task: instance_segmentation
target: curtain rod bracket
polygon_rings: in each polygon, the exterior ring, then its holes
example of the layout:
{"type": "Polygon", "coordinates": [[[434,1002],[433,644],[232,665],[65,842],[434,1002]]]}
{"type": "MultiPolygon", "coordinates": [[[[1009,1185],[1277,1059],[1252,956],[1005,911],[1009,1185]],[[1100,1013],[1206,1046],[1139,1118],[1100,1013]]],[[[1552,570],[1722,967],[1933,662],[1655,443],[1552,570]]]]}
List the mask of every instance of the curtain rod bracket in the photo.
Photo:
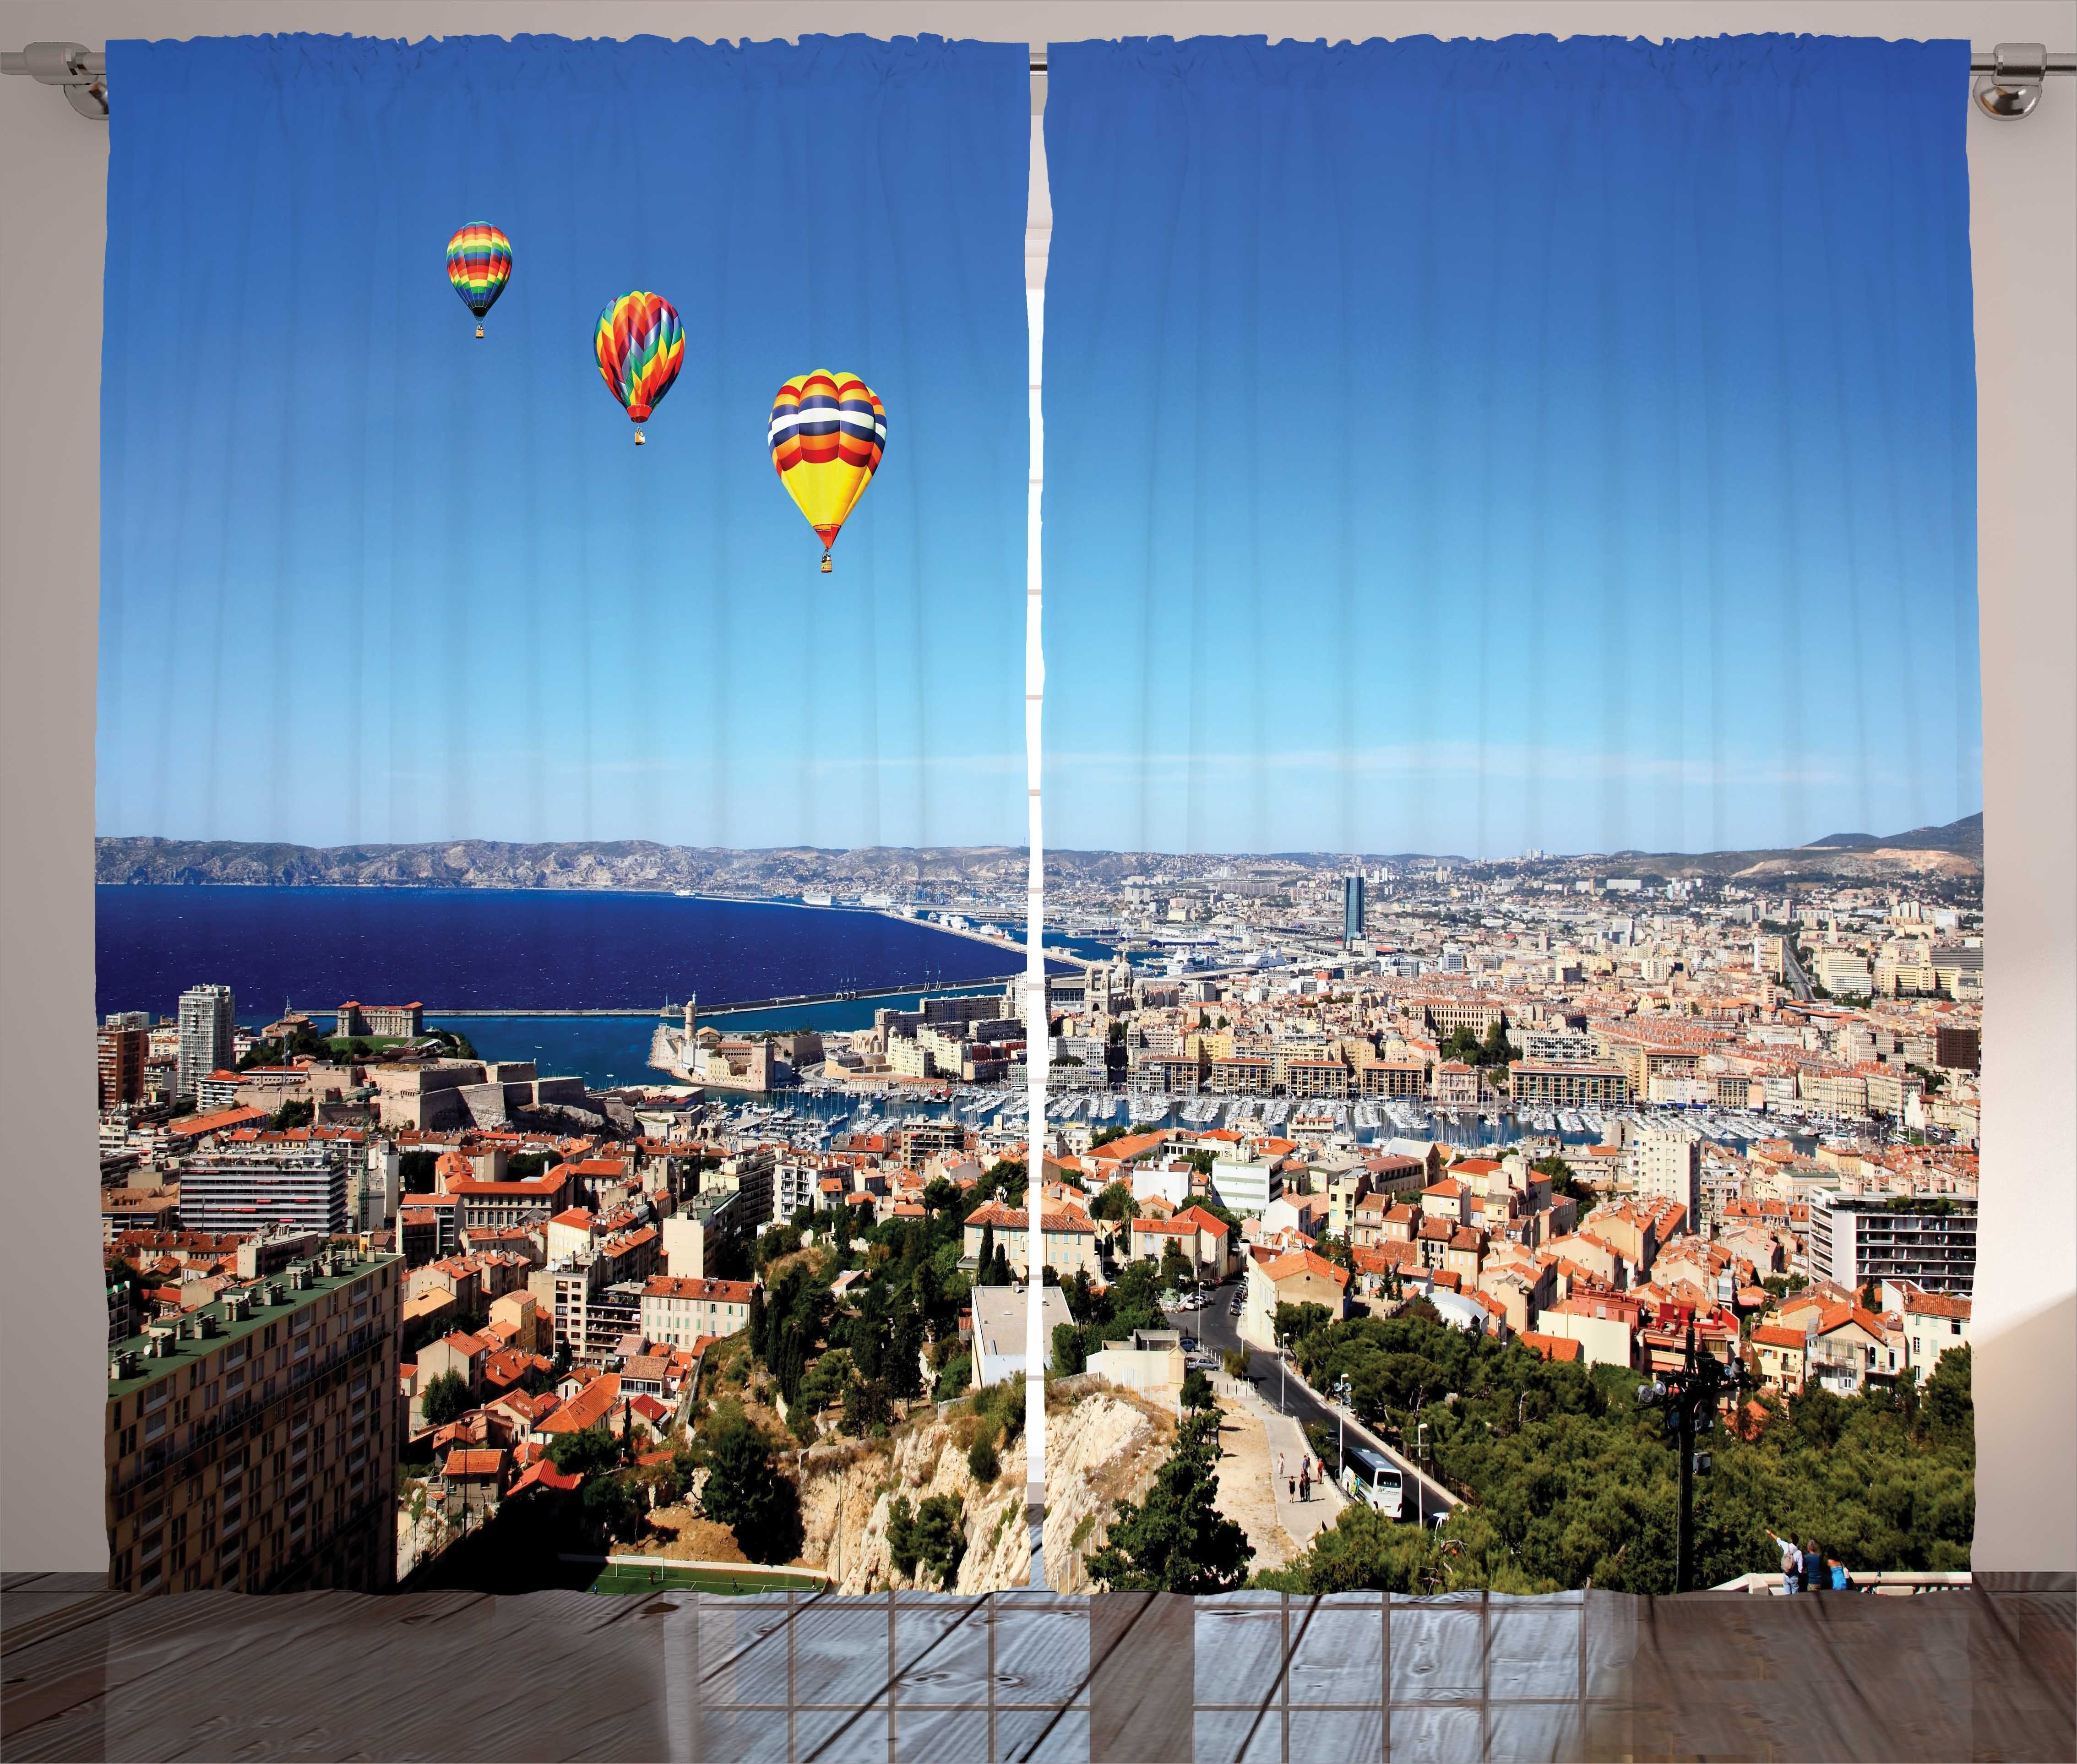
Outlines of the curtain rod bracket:
{"type": "MultiPolygon", "coordinates": [[[[2031,114],[2041,98],[2043,82],[2054,62],[2070,61],[2071,56],[2050,57],[2042,44],[2003,43],[1996,46],[1985,69],[1979,57],[1972,56],[1972,66],[1982,69],[1972,89],[1976,104],[1987,116],[2001,120],[2017,119],[2031,114]]],[[[2054,67],[2053,71],[2068,71],[2067,68],[2054,67]]]]}
{"type": "Polygon", "coordinates": [[[43,84],[60,87],[75,112],[92,120],[106,122],[109,115],[105,54],[76,43],[33,43],[20,52],[0,54],[0,73],[27,76],[43,84]]]}

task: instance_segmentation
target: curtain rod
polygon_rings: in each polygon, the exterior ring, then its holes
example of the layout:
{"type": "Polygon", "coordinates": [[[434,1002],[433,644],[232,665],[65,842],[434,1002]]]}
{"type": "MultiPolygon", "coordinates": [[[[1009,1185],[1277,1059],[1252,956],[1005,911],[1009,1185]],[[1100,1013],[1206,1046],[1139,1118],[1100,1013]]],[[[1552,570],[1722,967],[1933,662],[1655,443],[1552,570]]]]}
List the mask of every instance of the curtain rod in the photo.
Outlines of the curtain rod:
{"type": "MultiPolygon", "coordinates": [[[[1987,50],[1971,50],[1970,69],[1978,77],[1974,87],[1975,101],[1988,116],[2008,120],[2029,114],[2038,102],[2046,76],[2077,74],[2077,52],[2050,52],[2039,44],[2007,44],[1987,50]]],[[[109,114],[105,54],[73,43],[35,43],[20,52],[0,52],[0,74],[25,76],[63,89],[73,110],[90,119],[105,121],[109,114]]],[[[1044,52],[1034,49],[1030,54],[1030,71],[1034,80],[1043,77],[1047,69],[1044,52]]]]}

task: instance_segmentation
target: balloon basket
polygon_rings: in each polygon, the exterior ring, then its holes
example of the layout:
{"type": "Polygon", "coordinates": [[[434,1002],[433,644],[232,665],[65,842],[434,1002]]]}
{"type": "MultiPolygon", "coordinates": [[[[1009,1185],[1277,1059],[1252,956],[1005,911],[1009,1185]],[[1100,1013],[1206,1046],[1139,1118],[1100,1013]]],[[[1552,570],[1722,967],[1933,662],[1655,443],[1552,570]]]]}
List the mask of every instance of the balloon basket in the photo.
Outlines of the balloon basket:
{"type": "Polygon", "coordinates": [[[830,554],[826,549],[822,557],[820,566],[820,573],[832,573],[833,567],[830,554]]]}
{"type": "Polygon", "coordinates": [[[476,327],[474,334],[477,339],[481,339],[485,337],[485,331],[483,327],[480,322],[476,327]]]}
{"type": "Polygon", "coordinates": [[[646,444],[646,439],[643,431],[638,428],[635,435],[635,444],[639,446],[646,444]]]}

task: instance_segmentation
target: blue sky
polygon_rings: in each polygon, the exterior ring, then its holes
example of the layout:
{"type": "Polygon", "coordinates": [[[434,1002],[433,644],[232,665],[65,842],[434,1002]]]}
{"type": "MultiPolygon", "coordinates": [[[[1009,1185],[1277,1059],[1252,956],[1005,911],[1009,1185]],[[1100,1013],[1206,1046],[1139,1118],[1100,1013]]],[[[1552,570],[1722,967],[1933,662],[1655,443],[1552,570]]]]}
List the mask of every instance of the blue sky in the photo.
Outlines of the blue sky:
{"type": "MultiPolygon", "coordinates": [[[[1748,39],[1654,48],[1592,40],[1268,48],[1255,40],[1055,45],[1047,123],[1055,225],[1047,297],[1047,832],[1056,846],[1481,853],[1765,845],[1946,821],[1979,806],[1971,331],[1959,47],[1748,39]]],[[[806,48],[466,39],[410,48],[307,37],[119,46],[103,380],[103,601],[98,824],[102,832],[341,843],[479,837],[830,845],[1022,842],[1026,98],[1022,46],[813,40],[806,48]],[[811,365],[860,372],[888,405],[889,455],[822,576],[817,543],[769,468],[763,424],[780,380],[811,365]],[[637,451],[589,356],[598,307],[634,286],[664,292],[685,318],[686,366],[637,451]],[[441,270],[445,239],[469,218],[504,227],[518,261],[481,343],[441,270]]]]}
{"type": "Polygon", "coordinates": [[[102,833],[345,843],[478,837],[846,846],[1021,840],[1026,352],[1022,256],[1029,147],[1024,47],[816,39],[804,48],[464,39],[414,46],[291,37],[110,47],[127,99],[113,126],[103,385],[103,568],[98,825],[102,833]],[[814,366],[860,372],[889,411],[887,458],[820,575],[820,545],[772,472],[764,428],[780,382],[814,366]],[[685,364],[639,448],[592,362],[592,328],[605,302],[635,287],[664,293],[685,321],[685,364]],[[443,273],[447,237],[471,219],[506,231],[516,267],[481,343],[443,273]]]}
{"type": "Polygon", "coordinates": [[[1981,806],[1974,560],[1974,393],[1963,138],[1966,47],[1751,38],[1661,48],[1594,40],[1264,47],[1258,39],[1055,46],[1046,136],[1054,216],[1045,330],[1049,842],[1093,847],[1463,852],[1721,848],[1906,830],[1981,806]]]}

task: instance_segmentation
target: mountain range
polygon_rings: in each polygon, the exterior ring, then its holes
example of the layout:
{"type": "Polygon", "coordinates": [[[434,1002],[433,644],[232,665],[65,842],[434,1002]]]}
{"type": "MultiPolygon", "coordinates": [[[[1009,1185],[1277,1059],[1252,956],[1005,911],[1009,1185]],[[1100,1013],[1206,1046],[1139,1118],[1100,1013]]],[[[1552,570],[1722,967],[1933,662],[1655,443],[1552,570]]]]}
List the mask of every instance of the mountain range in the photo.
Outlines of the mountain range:
{"type": "MultiPolygon", "coordinates": [[[[821,888],[839,892],[954,887],[994,892],[1022,889],[1027,859],[1022,847],[729,849],[635,841],[520,842],[473,839],[321,848],[279,842],[176,840],[152,837],[97,838],[97,884],[676,890],[770,894],[821,888]]],[[[1981,876],[1982,818],[1979,813],[1949,824],[1888,836],[1842,833],[1800,847],[1688,854],[1634,851],[1553,857],[1521,863],[1412,854],[1361,857],[1358,861],[1406,866],[1442,861],[1473,873],[1528,870],[1557,876],[1714,876],[1763,881],[1929,879],[1960,881],[1981,876]]],[[[1263,856],[1049,851],[1047,872],[1059,882],[1101,888],[1137,876],[1205,875],[1213,865],[1317,871],[1351,862],[1347,854],[1289,852],[1263,856]]]]}

